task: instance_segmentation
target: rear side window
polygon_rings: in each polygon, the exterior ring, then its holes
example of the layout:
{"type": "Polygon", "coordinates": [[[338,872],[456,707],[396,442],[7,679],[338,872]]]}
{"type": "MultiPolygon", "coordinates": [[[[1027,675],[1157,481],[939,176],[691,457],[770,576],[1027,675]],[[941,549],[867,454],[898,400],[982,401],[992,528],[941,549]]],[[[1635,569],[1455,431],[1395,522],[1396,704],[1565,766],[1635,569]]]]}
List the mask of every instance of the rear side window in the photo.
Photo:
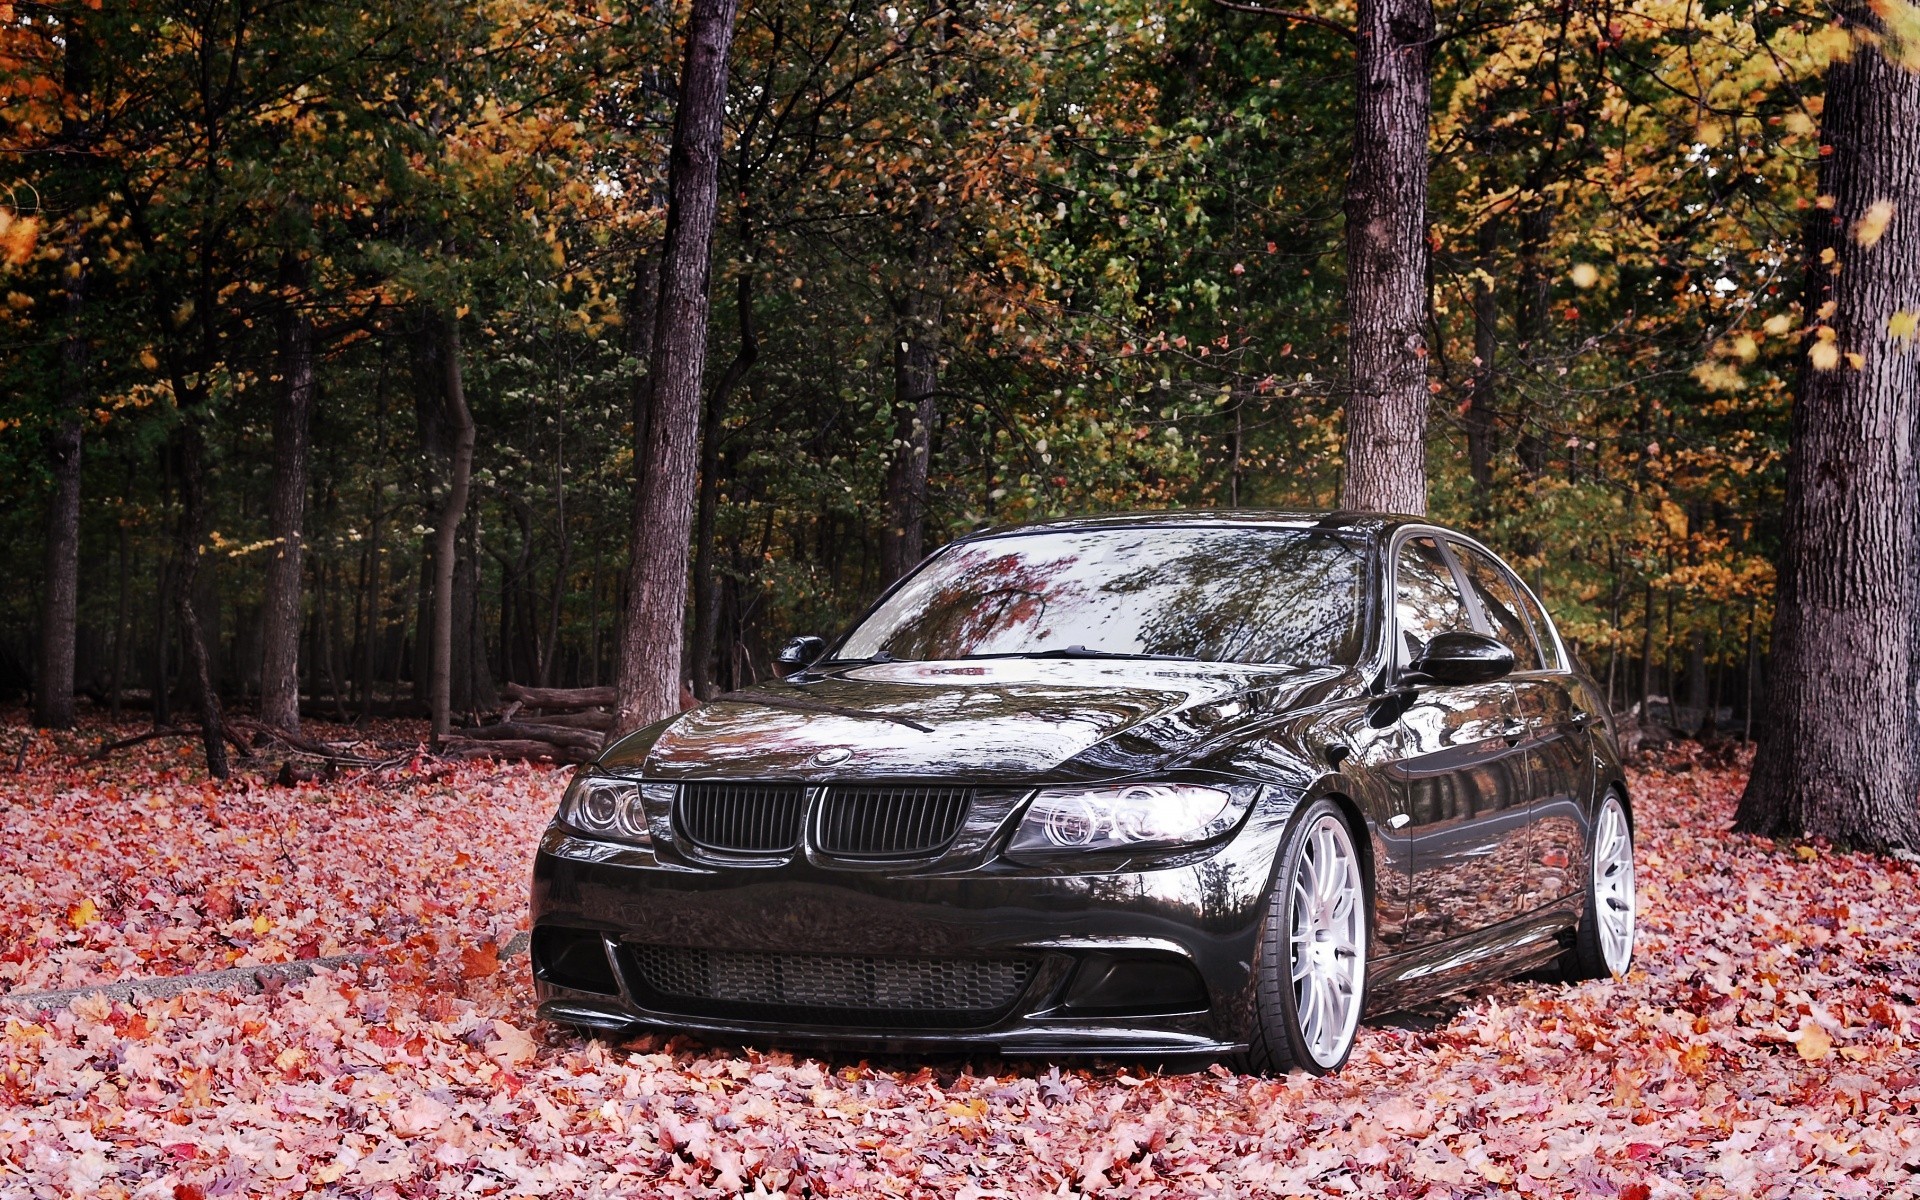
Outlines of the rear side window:
{"type": "Polygon", "coordinates": [[[1534,639],[1531,621],[1518,597],[1518,589],[1502,566],[1477,548],[1453,541],[1452,547],[1461,562],[1476,598],[1491,627],[1491,633],[1514,653],[1515,671],[1524,672],[1541,670],[1541,658],[1534,639]]]}
{"type": "Polygon", "coordinates": [[[1406,541],[1400,549],[1396,566],[1396,616],[1404,656],[1410,661],[1439,633],[1473,630],[1472,621],[1451,569],[1436,542],[1431,537],[1416,537],[1406,541]]]}
{"type": "Polygon", "coordinates": [[[1554,628],[1531,593],[1523,586],[1519,586],[1516,590],[1538,636],[1539,647],[1547,670],[1558,671],[1565,668],[1556,639],[1554,628]]]}

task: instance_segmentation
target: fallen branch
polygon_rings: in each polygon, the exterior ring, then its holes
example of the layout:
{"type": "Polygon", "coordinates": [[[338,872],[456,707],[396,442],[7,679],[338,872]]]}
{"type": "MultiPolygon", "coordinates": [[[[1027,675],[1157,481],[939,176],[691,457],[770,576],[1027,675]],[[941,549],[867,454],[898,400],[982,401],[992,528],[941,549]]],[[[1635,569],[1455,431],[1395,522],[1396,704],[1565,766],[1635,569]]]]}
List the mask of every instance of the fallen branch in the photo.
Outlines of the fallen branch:
{"type": "MultiPolygon", "coordinates": [[[[366,952],[176,976],[162,976],[66,989],[0,995],[0,1006],[45,1010],[65,1008],[72,1001],[96,995],[115,1001],[131,1001],[137,998],[164,998],[195,990],[216,991],[240,990],[251,993],[263,992],[273,981],[283,984],[301,981],[319,971],[373,962],[377,956],[366,952]]],[[[525,931],[515,934],[497,954],[502,961],[526,952],[531,939],[525,931]]]]}
{"type": "Polygon", "coordinates": [[[143,744],[155,740],[172,737],[199,737],[201,733],[200,727],[169,727],[150,730],[144,733],[102,744],[90,755],[92,759],[101,759],[114,752],[143,744]]]}
{"type": "Polygon", "coordinates": [[[346,750],[332,744],[319,741],[255,720],[243,717],[228,717],[227,722],[231,727],[252,732],[257,739],[262,737],[278,742],[293,751],[340,765],[353,766],[366,766],[378,761],[346,750]]]}

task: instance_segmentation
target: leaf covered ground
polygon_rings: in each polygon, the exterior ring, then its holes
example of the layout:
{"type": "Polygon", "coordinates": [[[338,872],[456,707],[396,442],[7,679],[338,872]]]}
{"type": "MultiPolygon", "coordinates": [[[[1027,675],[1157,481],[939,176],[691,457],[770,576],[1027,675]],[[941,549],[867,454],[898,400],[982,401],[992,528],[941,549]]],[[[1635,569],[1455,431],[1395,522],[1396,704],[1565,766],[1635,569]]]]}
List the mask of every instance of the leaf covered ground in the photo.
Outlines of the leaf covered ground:
{"type": "Polygon", "coordinates": [[[82,742],[37,737],[0,784],[0,994],[371,950],[373,961],[254,994],[201,991],[124,1003],[84,997],[51,1011],[0,1003],[0,1197],[435,1196],[475,1195],[1244,1196],[1920,1197],[1920,888],[1912,866],[1813,846],[1778,845],[1727,834],[1740,772],[1681,754],[1635,774],[1643,912],[1639,962],[1627,981],[1574,987],[1520,982],[1476,995],[1428,1022],[1372,1022],[1341,1076],[1268,1079],[1163,1066],[831,1059],[649,1039],[609,1046],[536,1021],[523,957],[495,953],[522,924],[531,847],[563,780],[546,768],[420,762],[314,786],[209,785],[168,742],[85,762],[82,742]]]}

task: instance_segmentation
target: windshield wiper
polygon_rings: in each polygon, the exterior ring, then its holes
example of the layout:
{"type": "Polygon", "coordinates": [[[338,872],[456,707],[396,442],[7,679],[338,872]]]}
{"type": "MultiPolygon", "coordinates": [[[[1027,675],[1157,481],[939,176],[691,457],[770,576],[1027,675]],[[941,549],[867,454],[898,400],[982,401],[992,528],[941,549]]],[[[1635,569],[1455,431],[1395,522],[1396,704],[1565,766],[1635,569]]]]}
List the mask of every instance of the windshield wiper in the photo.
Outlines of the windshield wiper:
{"type": "Polygon", "coordinates": [[[1044,659],[1115,659],[1136,660],[1203,661],[1196,656],[1188,655],[1121,652],[1098,649],[1076,644],[1068,646],[1003,655],[969,656],[974,657],[1014,657],[1044,659]]]}
{"type": "Polygon", "coordinates": [[[883,721],[900,725],[925,733],[934,733],[933,727],[908,718],[838,705],[806,697],[750,692],[730,692],[713,697],[716,702],[746,703],[793,710],[883,721]]]}
{"type": "Polygon", "coordinates": [[[868,657],[837,658],[821,660],[813,664],[809,669],[832,668],[896,663],[902,661],[888,651],[881,650],[868,657]]]}

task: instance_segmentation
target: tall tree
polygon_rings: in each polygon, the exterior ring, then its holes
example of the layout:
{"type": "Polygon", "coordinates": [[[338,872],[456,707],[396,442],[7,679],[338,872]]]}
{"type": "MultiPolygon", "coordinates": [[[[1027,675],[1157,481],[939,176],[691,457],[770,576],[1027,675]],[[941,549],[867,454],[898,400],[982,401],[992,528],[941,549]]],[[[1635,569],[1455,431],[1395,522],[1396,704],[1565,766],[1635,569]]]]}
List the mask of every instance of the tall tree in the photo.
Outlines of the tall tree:
{"type": "Polygon", "coordinates": [[[669,168],[667,221],[661,260],[656,328],[651,352],[644,431],[636,428],[636,481],[630,553],[628,604],[621,631],[616,730],[629,731],[675,712],[680,702],[684,617],[710,299],[709,284],[730,52],[738,0],[694,0],[687,28],[687,41],[669,168]]]}
{"type": "MultiPolygon", "coordinates": [[[[81,409],[86,395],[86,369],[89,356],[85,330],[87,266],[86,210],[76,202],[68,213],[71,226],[65,239],[64,308],[66,327],[60,362],[59,411],[49,449],[54,487],[48,514],[45,551],[45,605],[41,620],[41,641],[34,718],[37,725],[62,729],[73,725],[78,602],[83,430],[81,409]]],[[[84,164],[89,147],[92,50],[83,25],[71,20],[65,28],[64,89],[69,101],[67,150],[84,164]]],[[[81,172],[69,172],[77,183],[81,172]]]]}
{"type": "Polygon", "coordinates": [[[1436,27],[1431,0],[1360,0],[1357,11],[1356,100],[1353,161],[1345,195],[1349,379],[1342,505],[1355,509],[1424,514],[1427,508],[1426,437],[1429,396],[1426,373],[1428,135],[1431,107],[1429,61],[1436,27]]]}
{"type": "Polygon", "coordinates": [[[1348,377],[1342,507],[1421,515],[1427,511],[1426,441],[1429,398],[1425,328],[1428,310],[1428,140],[1431,115],[1430,64],[1436,29],[1432,0],[1359,0],[1354,27],[1314,14],[1228,0],[1215,0],[1220,6],[1331,29],[1350,39],[1355,48],[1355,98],[1351,161],[1344,195],[1348,377]]]}
{"type": "Polygon", "coordinates": [[[1893,59],[1887,30],[1869,3],[1843,6],[1841,20],[1856,35],[1856,52],[1829,67],[1822,123],[1821,202],[1813,210],[1806,231],[1804,313],[1807,335],[1793,414],[1782,553],[1773,634],[1774,664],[1759,752],[1736,818],[1737,829],[1773,836],[1820,836],[1861,847],[1920,849],[1920,812],[1912,763],[1914,574],[1920,555],[1920,474],[1915,465],[1916,422],[1920,420],[1920,203],[1920,73],[1893,59]]]}
{"type": "Polygon", "coordinates": [[[427,321],[439,345],[439,360],[445,377],[440,397],[445,407],[445,422],[453,437],[449,478],[433,533],[433,580],[429,696],[434,744],[438,745],[450,732],[455,654],[453,649],[456,580],[455,571],[460,526],[467,516],[476,433],[475,425],[466,401],[458,321],[452,314],[431,316],[427,321]]]}
{"type": "Polygon", "coordinates": [[[276,318],[277,340],[275,372],[280,383],[274,415],[273,468],[269,518],[270,556],[267,562],[262,631],[261,717],[265,722],[296,732],[300,721],[298,660],[311,415],[315,382],[314,328],[306,307],[307,265],[297,247],[283,254],[276,318]]]}
{"type": "Polygon", "coordinates": [[[42,623],[38,685],[35,694],[34,723],[48,728],[66,728],[73,725],[82,471],[82,437],[81,406],[84,396],[87,349],[82,323],[85,309],[85,265],[76,236],[66,287],[66,316],[68,324],[61,359],[61,412],[51,440],[50,452],[54,489],[48,514],[45,550],[46,597],[42,623]]]}
{"type": "MultiPolygon", "coordinates": [[[[930,461],[939,413],[940,362],[948,283],[949,234],[940,203],[943,187],[934,179],[919,179],[912,209],[909,274],[891,300],[895,330],[893,361],[895,427],[883,493],[885,513],[878,543],[882,582],[888,584],[909,572],[923,557],[930,461]]],[[[943,157],[952,100],[946,92],[946,51],[958,14],[938,0],[933,6],[925,79],[932,157],[943,157]]]]}

